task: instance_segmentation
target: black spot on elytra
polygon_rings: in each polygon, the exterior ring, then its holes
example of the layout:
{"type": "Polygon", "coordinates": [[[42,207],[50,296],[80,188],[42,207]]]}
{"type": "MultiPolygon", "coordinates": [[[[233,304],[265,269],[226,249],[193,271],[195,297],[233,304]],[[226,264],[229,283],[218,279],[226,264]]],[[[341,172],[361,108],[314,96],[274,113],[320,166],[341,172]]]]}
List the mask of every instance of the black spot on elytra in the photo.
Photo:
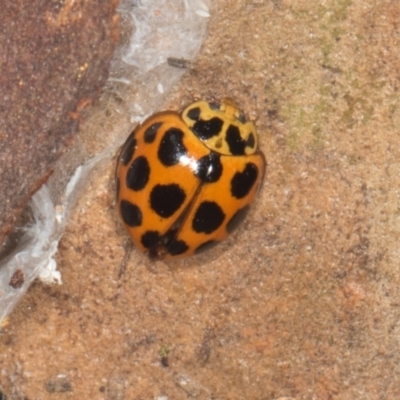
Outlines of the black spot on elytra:
{"type": "Polygon", "coordinates": [[[137,227],[141,225],[142,223],[142,213],[139,207],[126,200],[122,200],[120,204],[120,211],[122,218],[126,225],[130,226],[131,227],[137,227]]]}
{"type": "Polygon", "coordinates": [[[226,133],[226,141],[228,145],[231,154],[234,155],[244,155],[245,153],[246,141],[242,139],[240,135],[240,131],[238,127],[233,125],[230,125],[226,133]]]}
{"type": "Polygon", "coordinates": [[[187,251],[189,247],[188,246],[183,240],[175,240],[171,242],[168,247],[168,253],[173,256],[180,255],[187,251]]]}
{"type": "Polygon", "coordinates": [[[148,182],[150,173],[150,168],[149,164],[147,160],[144,156],[138,156],[132,163],[129,168],[127,172],[126,179],[126,186],[130,189],[136,191],[142,190],[148,182]]]}
{"type": "Polygon", "coordinates": [[[214,152],[209,152],[211,153],[207,155],[198,160],[198,169],[196,175],[202,182],[209,183],[218,181],[222,175],[223,167],[220,160],[220,155],[214,152]]]}
{"type": "Polygon", "coordinates": [[[186,154],[187,150],[183,143],[183,139],[184,133],[180,129],[174,128],[169,128],[165,133],[160,143],[158,151],[158,157],[162,164],[166,166],[171,166],[175,165],[179,162],[181,157],[186,154]]]}
{"type": "Polygon", "coordinates": [[[161,237],[158,231],[146,231],[142,236],[141,238],[141,242],[144,247],[148,249],[155,247],[159,242],[161,238],[161,237]]]}
{"type": "Polygon", "coordinates": [[[162,124],[162,122],[156,122],[146,129],[144,133],[144,139],[145,143],[153,143],[153,141],[154,141],[159,128],[162,124]]]}
{"type": "Polygon", "coordinates": [[[225,215],[220,207],[217,203],[209,201],[203,201],[199,206],[195,213],[192,223],[192,227],[195,232],[200,233],[204,233],[209,234],[213,232],[219,228],[225,219],[225,215]]]}
{"type": "Polygon", "coordinates": [[[209,120],[199,120],[193,125],[192,130],[196,135],[198,137],[202,140],[206,140],[218,135],[222,128],[223,124],[223,120],[217,117],[214,117],[209,120]]]}
{"type": "Polygon", "coordinates": [[[142,245],[148,249],[150,258],[159,259],[163,259],[167,253],[174,256],[182,254],[189,249],[188,245],[182,240],[175,240],[176,232],[174,229],[161,236],[158,231],[148,231],[143,234],[141,238],[142,245]]]}
{"type": "Polygon", "coordinates": [[[150,194],[150,204],[152,209],[160,216],[164,218],[167,218],[173,215],[181,206],[184,202],[186,197],[184,190],[177,184],[171,184],[167,185],[155,185],[150,194]]]}
{"type": "Polygon", "coordinates": [[[258,175],[258,169],[256,165],[252,163],[247,163],[243,172],[236,172],[231,181],[231,193],[235,198],[240,199],[244,197],[249,193],[257,179],[258,175]]]}
{"type": "Polygon", "coordinates": [[[226,229],[228,233],[232,233],[243,221],[245,218],[247,214],[249,209],[249,205],[246,206],[238,210],[232,217],[227,224],[226,229]]]}
{"type": "Polygon", "coordinates": [[[212,248],[216,246],[219,242],[218,241],[210,240],[205,242],[196,248],[195,253],[195,254],[199,254],[211,249],[212,248]]]}
{"type": "Polygon", "coordinates": [[[188,119],[189,118],[194,121],[197,121],[199,119],[201,111],[199,107],[195,107],[191,109],[187,112],[188,119]]]}
{"type": "Polygon", "coordinates": [[[120,160],[121,164],[125,166],[129,163],[132,158],[135,151],[136,146],[137,142],[134,136],[134,132],[130,134],[124,145],[120,156],[120,160]]]}

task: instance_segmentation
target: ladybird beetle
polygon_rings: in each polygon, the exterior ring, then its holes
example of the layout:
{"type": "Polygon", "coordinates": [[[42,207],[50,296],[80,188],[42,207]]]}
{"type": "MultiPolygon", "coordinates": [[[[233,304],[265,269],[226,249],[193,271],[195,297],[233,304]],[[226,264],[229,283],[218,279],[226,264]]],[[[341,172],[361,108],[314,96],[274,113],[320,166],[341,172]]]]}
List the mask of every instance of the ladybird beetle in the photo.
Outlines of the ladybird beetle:
{"type": "Polygon", "coordinates": [[[160,112],[150,117],[133,131],[124,144],[118,160],[116,179],[118,211],[126,229],[137,247],[152,258],[167,259],[186,257],[203,251],[226,238],[244,218],[260,187],[264,174],[266,163],[263,153],[258,150],[258,140],[254,124],[246,119],[236,106],[228,99],[220,103],[200,101],[195,102],[186,107],[181,114],[173,111],[160,112]]]}

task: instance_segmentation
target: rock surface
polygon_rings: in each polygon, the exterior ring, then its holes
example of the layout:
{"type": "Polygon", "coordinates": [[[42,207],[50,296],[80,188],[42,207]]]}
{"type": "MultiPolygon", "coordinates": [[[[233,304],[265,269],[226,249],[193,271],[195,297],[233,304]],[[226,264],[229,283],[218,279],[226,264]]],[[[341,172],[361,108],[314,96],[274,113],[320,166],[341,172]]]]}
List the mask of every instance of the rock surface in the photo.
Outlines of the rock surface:
{"type": "Polygon", "coordinates": [[[0,30],[0,93],[0,196],[0,246],[31,196],[49,177],[59,156],[67,149],[77,131],[80,111],[98,97],[108,75],[110,60],[118,40],[118,27],[115,10],[118,1],[102,2],[91,0],[85,2],[34,0],[27,3],[23,0],[1,1],[0,30]]]}

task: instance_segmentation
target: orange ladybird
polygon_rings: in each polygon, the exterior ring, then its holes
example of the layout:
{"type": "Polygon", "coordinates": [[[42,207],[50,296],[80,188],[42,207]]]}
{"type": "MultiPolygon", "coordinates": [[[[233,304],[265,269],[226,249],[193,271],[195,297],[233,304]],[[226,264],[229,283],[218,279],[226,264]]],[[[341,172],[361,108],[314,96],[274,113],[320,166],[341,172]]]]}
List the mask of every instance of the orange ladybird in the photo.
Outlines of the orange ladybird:
{"type": "Polygon", "coordinates": [[[135,129],[124,144],[118,162],[116,177],[117,181],[117,203],[118,211],[125,227],[137,248],[154,258],[163,259],[181,258],[202,252],[226,238],[244,218],[260,187],[264,175],[266,163],[264,155],[258,148],[258,138],[254,124],[246,118],[231,101],[226,100],[221,103],[201,101],[193,102],[180,113],[172,111],[161,112],[153,115],[135,129]]]}

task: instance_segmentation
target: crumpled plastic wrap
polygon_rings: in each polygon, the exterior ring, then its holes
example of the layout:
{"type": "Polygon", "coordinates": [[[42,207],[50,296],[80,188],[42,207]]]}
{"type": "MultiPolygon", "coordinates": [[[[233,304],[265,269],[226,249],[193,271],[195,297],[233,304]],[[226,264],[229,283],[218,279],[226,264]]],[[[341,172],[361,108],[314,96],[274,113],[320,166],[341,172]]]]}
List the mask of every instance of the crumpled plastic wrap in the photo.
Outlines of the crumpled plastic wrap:
{"type": "MultiPolygon", "coordinates": [[[[103,99],[111,95],[119,99],[117,110],[114,102],[102,101],[103,115],[111,107],[110,111],[125,117],[129,115],[131,124],[139,122],[158,109],[167,95],[182,75],[183,70],[168,65],[167,58],[190,60],[195,57],[204,39],[209,12],[207,0],[177,0],[173,2],[166,0],[122,0],[119,9],[123,34],[125,41],[115,54],[109,80],[103,99]]],[[[69,219],[71,209],[82,191],[89,174],[102,163],[109,162],[127,136],[128,131],[117,127],[112,129],[104,123],[104,129],[98,132],[97,141],[101,144],[95,153],[83,145],[79,137],[69,152],[63,157],[48,184],[43,186],[33,197],[31,203],[33,218],[27,227],[21,228],[23,232],[17,247],[7,258],[0,261],[0,323],[11,311],[29,287],[33,280],[38,277],[46,283],[62,283],[62,278],[54,259],[58,245],[69,219]]]]}

